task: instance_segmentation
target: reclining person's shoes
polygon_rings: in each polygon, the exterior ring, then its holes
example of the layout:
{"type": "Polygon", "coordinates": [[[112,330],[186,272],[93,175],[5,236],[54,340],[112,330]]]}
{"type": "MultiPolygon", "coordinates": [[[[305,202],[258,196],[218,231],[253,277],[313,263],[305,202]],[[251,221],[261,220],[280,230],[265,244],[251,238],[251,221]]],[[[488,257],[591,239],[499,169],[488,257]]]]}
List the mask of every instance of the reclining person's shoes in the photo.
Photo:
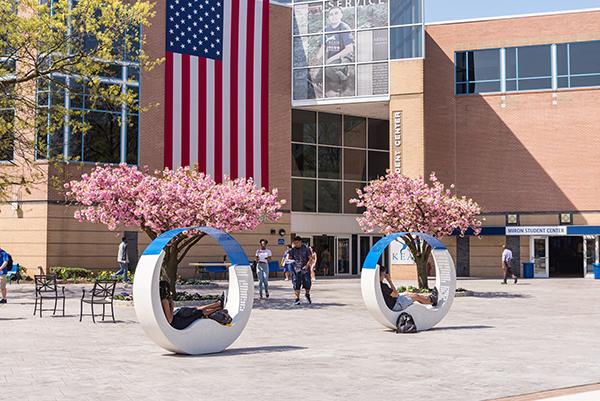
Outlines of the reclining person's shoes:
{"type": "Polygon", "coordinates": [[[432,290],[431,294],[429,296],[430,301],[432,302],[432,306],[437,306],[439,293],[436,287],[435,286],[432,290]]]}

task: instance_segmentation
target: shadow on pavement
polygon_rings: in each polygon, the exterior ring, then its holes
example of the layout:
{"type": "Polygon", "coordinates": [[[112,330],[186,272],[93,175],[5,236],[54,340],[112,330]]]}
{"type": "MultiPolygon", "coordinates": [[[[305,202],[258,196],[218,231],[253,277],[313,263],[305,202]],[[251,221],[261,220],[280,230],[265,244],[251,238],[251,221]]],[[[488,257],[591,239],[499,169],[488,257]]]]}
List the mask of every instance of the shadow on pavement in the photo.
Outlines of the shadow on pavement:
{"type": "Polygon", "coordinates": [[[163,354],[168,357],[183,358],[196,358],[219,357],[225,356],[246,355],[258,354],[267,353],[275,353],[291,351],[304,350],[308,347],[294,346],[264,346],[262,347],[234,348],[227,349],[220,353],[201,355],[193,355],[171,354],[163,354]]]}
{"type": "Polygon", "coordinates": [[[513,293],[497,291],[491,292],[480,292],[474,291],[472,297],[481,298],[529,298],[532,296],[525,294],[513,293]]]}
{"type": "Polygon", "coordinates": [[[27,319],[23,317],[9,318],[4,318],[0,317],[0,321],[7,321],[20,320],[24,320],[27,319]]]}
{"type": "Polygon", "coordinates": [[[463,330],[484,329],[491,329],[495,327],[493,326],[481,325],[465,325],[463,326],[457,326],[435,327],[429,330],[434,331],[455,330],[463,330]]]}
{"type": "Polygon", "coordinates": [[[313,304],[308,304],[305,298],[301,298],[301,305],[294,305],[293,299],[278,299],[268,298],[270,299],[256,300],[256,298],[253,305],[253,309],[261,309],[265,310],[269,309],[280,310],[291,310],[314,309],[324,309],[336,307],[342,307],[347,306],[347,304],[337,303],[324,303],[313,300],[313,304]]]}

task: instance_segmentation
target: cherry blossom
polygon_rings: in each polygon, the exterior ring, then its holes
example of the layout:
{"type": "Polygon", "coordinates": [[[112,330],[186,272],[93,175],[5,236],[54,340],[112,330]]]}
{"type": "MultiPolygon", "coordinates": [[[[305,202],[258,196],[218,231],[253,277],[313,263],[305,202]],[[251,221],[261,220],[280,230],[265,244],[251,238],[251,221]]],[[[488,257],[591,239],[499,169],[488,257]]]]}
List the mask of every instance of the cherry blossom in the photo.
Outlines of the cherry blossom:
{"type": "MultiPolygon", "coordinates": [[[[389,172],[386,176],[371,182],[362,190],[357,190],[358,198],[349,201],[355,205],[367,209],[357,220],[362,229],[368,232],[378,231],[387,234],[398,232],[417,232],[426,233],[438,238],[451,235],[456,231],[463,236],[468,229],[472,229],[475,235],[479,235],[481,228],[481,221],[476,218],[481,212],[480,206],[473,200],[464,196],[459,196],[453,193],[454,185],[447,189],[432,172],[429,178],[429,183],[422,178],[412,178],[393,172],[389,172]]],[[[405,236],[404,238],[417,264],[420,288],[427,288],[427,262],[432,249],[425,243],[412,236],[405,236]]]]}

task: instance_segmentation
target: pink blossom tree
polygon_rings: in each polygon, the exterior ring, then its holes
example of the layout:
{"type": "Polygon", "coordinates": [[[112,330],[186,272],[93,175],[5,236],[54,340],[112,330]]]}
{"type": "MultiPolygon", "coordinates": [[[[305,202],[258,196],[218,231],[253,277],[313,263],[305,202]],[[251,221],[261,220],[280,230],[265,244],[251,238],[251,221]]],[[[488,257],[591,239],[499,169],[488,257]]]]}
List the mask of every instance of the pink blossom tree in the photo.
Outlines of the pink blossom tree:
{"type": "MultiPolygon", "coordinates": [[[[386,176],[371,182],[362,190],[357,190],[358,198],[349,201],[359,207],[366,208],[362,216],[357,219],[361,227],[367,232],[380,231],[387,234],[398,232],[419,232],[426,233],[438,238],[450,235],[457,229],[462,236],[470,227],[478,236],[482,223],[475,217],[481,213],[481,207],[471,199],[460,197],[452,192],[454,185],[447,189],[432,172],[429,178],[430,184],[422,178],[410,178],[394,172],[389,172],[386,176]]],[[[431,247],[423,241],[411,235],[407,235],[403,237],[417,265],[418,281],[419,288],[428,288],[427,275],[427,262],[431,254],[431,247]]]]}
{"type": "MultiPolygon", "coordinates": [[[[223,183],[217,184],[211,177],[187,167],[150,173],[147,168],[141,170],[136,167],[123,164],[118,167],[98,166],[89,174],[83,174],[80,180],[65,183],[68,198],[84,207],[73,214],[78,220],[104,224],[111,230],[115,230],[119,225],[139,227],[152,240],[168,230],[185,227],[208,226],[226,231],[252,230],[265,221],[277,221],[281,216],[280,210],[285,201],[278,199],[277,188],[270,191],[256,187],[252,179],[230,179],[225,177],[223,183]]],[[[189,231],[173,239],[166,248],[163,270],[174,291],[178,266],[194,245],[203,238],[205,234],[195,231],[189,231]]]]}

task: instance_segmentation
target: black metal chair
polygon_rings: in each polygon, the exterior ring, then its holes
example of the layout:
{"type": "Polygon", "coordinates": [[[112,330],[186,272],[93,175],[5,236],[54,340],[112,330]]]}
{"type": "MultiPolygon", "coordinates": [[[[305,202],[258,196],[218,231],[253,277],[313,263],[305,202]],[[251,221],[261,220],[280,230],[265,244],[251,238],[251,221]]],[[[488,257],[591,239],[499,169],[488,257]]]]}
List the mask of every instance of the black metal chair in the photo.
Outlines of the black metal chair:
{"type": "Polygon", "coordinates": [[[43,299],[54,299],[54,309],[44,309],[47,311],[53,310],[53,314],[55,316],[58,300],[62,298],[62,315],[65,315],[65,286],[60,286],[61,291],[59,294],[59,287],[57,284],[57,279],[56,275],[34,275],[35,285],[35,303],[33,315],[36,314],[38,307],[38,300],[39,302],[39,311],[40,317],[42,317],[43,305],[43,299]]]}
{"type": "Polygon", "coordinates": [[[80,323],[82,320],[84,303],[90,304],[92,319],[95,324],[95,320],[94,305],[102,305],[102,321],[105,321],[105,311],[106,305],[111,305],[111,313],[113,322],[116,323],[114,312],[114,294],[116,287],[117,280],[96,280],[92,289],[88,294],[86,299],[86,289],[82,289],[83,292],[80,304],[80,323]]]}

